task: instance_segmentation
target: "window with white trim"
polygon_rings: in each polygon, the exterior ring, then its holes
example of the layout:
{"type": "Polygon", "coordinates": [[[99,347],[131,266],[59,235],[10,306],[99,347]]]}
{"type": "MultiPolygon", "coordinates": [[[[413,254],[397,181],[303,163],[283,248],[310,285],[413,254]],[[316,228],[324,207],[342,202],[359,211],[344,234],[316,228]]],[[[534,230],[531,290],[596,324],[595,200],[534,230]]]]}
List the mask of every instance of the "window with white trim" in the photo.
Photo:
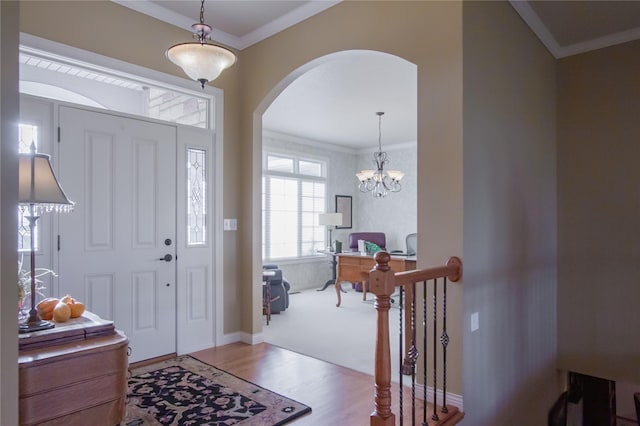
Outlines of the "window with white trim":
{"type": "Polygon", "coordinates": [[[263,260],[270,260],[290,258],[297,258],[316,255],[325,245],[325,230],[323,226],[318,225],[318,214],[326,211],[326,161],[267,152],[264,156],[262,186],[262,218],[263,240],[262,253],[263,260]]]}

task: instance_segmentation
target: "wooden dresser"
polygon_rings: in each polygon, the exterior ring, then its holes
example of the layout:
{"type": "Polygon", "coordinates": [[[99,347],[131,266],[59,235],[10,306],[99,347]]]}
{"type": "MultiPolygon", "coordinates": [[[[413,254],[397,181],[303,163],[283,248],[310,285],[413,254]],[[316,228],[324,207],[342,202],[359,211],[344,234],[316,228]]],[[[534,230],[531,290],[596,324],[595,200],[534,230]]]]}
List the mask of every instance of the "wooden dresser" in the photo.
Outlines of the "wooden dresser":
{"type": "Polygon", "coordinates": [[[117,425],[123,420],[125,412],[128,367],[127,352],[128,340],[124,334],[116,330],[112,321],[106,321],[88,311],[81,316],[64,323],[56,323],[56,328],[23,334],[19,338],[19,411],[20,425],[106,425],[117,425]]]}

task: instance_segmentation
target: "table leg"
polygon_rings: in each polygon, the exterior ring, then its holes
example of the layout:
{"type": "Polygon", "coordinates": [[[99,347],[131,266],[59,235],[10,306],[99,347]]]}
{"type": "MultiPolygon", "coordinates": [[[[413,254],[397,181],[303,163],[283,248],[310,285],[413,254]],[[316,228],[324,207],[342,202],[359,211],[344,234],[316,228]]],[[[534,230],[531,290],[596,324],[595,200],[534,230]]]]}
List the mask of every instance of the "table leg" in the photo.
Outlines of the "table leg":
{"type": "Polygon", "coordinates": [[[335,285],[336,281],[336,276],[337,272],[336,265],[337,265],[336,254],[332,252],[332,260],[329,261],[332,267],[332,272],[331,279],[327,281],[321,289],[317,289],[317,291],[323,291],[328,287],[331,285],[335,285]]]}
{"type": "Polygon", "coordinates": [[[337,279],[335,283],[335,288],[337,296],[338,301],[337,302],[336,307],[340,307],[341,303],[341,281],[337,279]]]}
{"type": "Polygon", "coordinates": [[[335,279],[331,279],[327,281],[326,282],[322,288],[315,290],[318,291],[323,291],[328,287],[332,285],[335,285],[335,279]]]}
{"type": "Polygon", "coordinates": [[[265,313],[266,317],[267,324],[268,326],[271,318],[271,286],[269,281],[267,281],[266,284],[263,284],[264,291],[263,296],[263,309],[265,313]]]}

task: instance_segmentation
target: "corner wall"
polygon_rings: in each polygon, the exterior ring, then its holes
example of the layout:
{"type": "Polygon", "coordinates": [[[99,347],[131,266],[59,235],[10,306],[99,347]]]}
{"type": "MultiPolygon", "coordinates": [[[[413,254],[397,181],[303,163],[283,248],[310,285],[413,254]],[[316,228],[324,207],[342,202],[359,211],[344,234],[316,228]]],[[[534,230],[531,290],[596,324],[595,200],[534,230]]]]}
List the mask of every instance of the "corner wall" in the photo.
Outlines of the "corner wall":
{"type": "Polygon", "coordinates": [[[464,347],[464,424],[479,426],[507,425],[536,426],[546,424],[548,411],[560,393],[556,370],[556,293],[557,289],[556,182],[556,100],[555,61],[507,2],[465,2],[463,7],[464,31],[464,347]],[[479,312],[479,330],[470,333],[470,315],[479,312]]]}
{"type": "Polygon", "coordinates": [[[0,425],[18,425],[18,361],[17,282],[17,216],[16,212],[18,179],[16,143],[18,136],[19,99],[18,94],[18,19],[19,13],[18,2],[3,0],[0,4],[0,173],[0,218],[0,252],[1,256],[0,273],[1,280],[0,293],[0,425]]]}
{"type": "Polygon", "coordinates": [[[559,241],[558,323],[559,365],[563,369],[603,378],[640,384],[640,239],[637,232],[640,227],[640,120],[640,40],[561,59],[558,65],[558,201],[559,241]]]}

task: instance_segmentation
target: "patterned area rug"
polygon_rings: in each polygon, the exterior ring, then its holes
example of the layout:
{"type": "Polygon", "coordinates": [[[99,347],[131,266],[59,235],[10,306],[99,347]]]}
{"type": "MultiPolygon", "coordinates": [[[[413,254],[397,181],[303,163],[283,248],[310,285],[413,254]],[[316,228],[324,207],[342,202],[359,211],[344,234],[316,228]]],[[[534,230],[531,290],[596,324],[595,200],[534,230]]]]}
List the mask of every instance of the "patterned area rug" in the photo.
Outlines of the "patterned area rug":
{"type": "Polygon", "coordinates": [[[188,425],[192,426],[213,425],[272,426],[283,425],[311,411],[310,407],[277,394],[188,356],[179,357],[132,370],[128,383],[127,408],[125,426],[155,425],[188,425]]]}

